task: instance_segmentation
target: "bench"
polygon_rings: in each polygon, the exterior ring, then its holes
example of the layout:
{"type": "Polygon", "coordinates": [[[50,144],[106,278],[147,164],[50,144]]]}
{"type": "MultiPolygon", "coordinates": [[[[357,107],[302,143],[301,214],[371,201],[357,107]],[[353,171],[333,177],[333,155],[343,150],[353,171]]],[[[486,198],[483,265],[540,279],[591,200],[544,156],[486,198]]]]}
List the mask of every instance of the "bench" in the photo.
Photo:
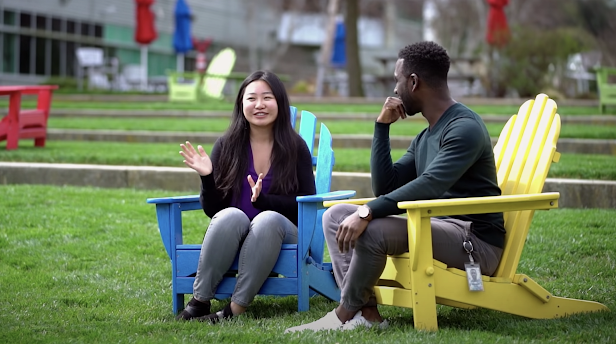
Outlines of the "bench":
{"type": "Polygon", "coordinates": [[[602,68],[597,68],[596,73],[597,85],[599,96],[599,110],[602,115],[607,105],[616,105],[616,68],[604,67],[600,67],[602,68]]]}
{"type": "Polygon", "coordinates": [[[35,139],[35,147],[44,147],[45,145],[47,130],[47,126],[53,90],[59,87],[55,85],[47,85],[43,86],[0,86],[0,95],[5,96],[9,96],[9,105],[8,114],[1,119],[0,124],[0,141],[7,140],[6,150],[18,149],[18,139],[35,139]],[[37,95],[37,105],[36,109],[21,109],[21,102],[22,95],[37,95]]]}

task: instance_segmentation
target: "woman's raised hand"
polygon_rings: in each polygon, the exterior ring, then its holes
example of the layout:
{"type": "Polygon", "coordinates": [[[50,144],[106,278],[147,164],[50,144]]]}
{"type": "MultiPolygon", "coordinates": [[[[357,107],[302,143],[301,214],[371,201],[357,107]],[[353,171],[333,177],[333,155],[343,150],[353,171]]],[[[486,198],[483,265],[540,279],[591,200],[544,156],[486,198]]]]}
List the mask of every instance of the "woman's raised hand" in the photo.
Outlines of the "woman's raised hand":
{"type": "Polygon", "coordinates": [[[211,174],[213,169],[211,159],[200,144],[197,151],[188,140],[185,144],[180,144],[182,151],[179,152],[184,158],[183,162],[189,167],[199,173],[199,175],[204,176],[211,174]]]}
{"type": "Polygon", "coordinates": [[[259,196],[262,188],[262,185],[263,173],[258,174],[258,179],[256,183],[255,183],[251,175],[248,175],[247,178],[248,181],[252,190],[252,193],[251,202],[255,202],[259,196]]]}

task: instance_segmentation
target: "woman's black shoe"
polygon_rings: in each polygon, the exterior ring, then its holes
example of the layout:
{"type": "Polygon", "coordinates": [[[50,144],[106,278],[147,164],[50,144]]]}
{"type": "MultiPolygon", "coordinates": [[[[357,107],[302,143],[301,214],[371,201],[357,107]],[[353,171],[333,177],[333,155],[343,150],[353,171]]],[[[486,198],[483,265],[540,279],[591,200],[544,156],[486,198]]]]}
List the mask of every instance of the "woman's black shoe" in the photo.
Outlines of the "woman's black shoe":
{"type": "Polygon", "coordinates": [[[221,320],[226,319],[232,318],[233,314],[231,309],[230,302],[228,305],[224,307],[221,311],[196,318],[196,320],[204,322],[217,323],[221,320]]]}
{"type": "Polygon", "coordinates": [[[189,320],[195,318],[201,317],[210,313],[211,304],[210,301],[203,302],[199,301],[194,298],[192,298],[187,304],[185,309],[178,315],[176,316],[176,320],[189,320]]]}

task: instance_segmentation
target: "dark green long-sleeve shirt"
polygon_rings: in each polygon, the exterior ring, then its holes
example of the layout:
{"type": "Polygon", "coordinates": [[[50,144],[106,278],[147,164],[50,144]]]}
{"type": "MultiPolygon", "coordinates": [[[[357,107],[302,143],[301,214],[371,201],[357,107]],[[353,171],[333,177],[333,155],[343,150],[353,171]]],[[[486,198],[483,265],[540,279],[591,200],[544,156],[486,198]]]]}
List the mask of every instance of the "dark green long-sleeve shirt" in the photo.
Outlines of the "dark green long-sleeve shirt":
{"type": "MultiPolygon", "coordinates": [[[[372,187],[376,199],[368,203],[375,218],[404,213],[396,204],[401,201],[490,196],[502,195],[498,184],[493,151],[489,134],[481,118],[474,111],[457,102],[447,110],[433,127],[424,129],[412,142],[406,153],[397,162],[392,163],[389,136],[389,124],[376,123],[371,155],[371,165],[372,187]]],[[[473,222],[473,231],[478,238],[496,247],[503,248],[505,231],[502,212],[485,214],[459,215],[451,217],[473,222]]]]}

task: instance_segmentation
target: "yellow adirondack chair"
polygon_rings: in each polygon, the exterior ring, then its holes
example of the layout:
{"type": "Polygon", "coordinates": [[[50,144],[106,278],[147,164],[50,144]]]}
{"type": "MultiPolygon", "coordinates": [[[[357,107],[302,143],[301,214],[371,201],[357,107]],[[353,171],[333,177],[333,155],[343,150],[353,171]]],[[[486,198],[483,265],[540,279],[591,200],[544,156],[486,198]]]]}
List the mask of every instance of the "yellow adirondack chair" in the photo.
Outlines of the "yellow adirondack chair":
{"type": "MultiPolygon", "coordinates": [[[[494,150],[499,183],[503,196],[418,201],[398,203],[399,208],[406,209],[408,221],[409,253],[402,255],[389,257],[381,279],[387,282],[375,288],[378,303],[413,308],[414,327],[419,330],[437,331],[437,327],[436,304],[470,309],[481,307],[535,319],[550,319],[578,313],[608,310],[606,306],[596,302],[556,297],[527,276],[516,272],[533,215],[535,210],[546,210],[558,208],[559,192],[541,193],[551,163],[559,161],[560,153],[555,151],[561,125],[556,103],[544,94],[539,94],[535,100],[528,100],[521,107],[517,115],[512,116],[502,131],[494,150]],[[465,271],[448,267],[443,263],[433,259],[430,224],[430,217],[493,212],[504,212],[505,219],[506,237],[503,255],[494,277],[482,276],[484,292],[469,292],[465,271]]],[[[339,203],[365,204],[371,199],[323,202],[326,207],[339,203]]]]}

